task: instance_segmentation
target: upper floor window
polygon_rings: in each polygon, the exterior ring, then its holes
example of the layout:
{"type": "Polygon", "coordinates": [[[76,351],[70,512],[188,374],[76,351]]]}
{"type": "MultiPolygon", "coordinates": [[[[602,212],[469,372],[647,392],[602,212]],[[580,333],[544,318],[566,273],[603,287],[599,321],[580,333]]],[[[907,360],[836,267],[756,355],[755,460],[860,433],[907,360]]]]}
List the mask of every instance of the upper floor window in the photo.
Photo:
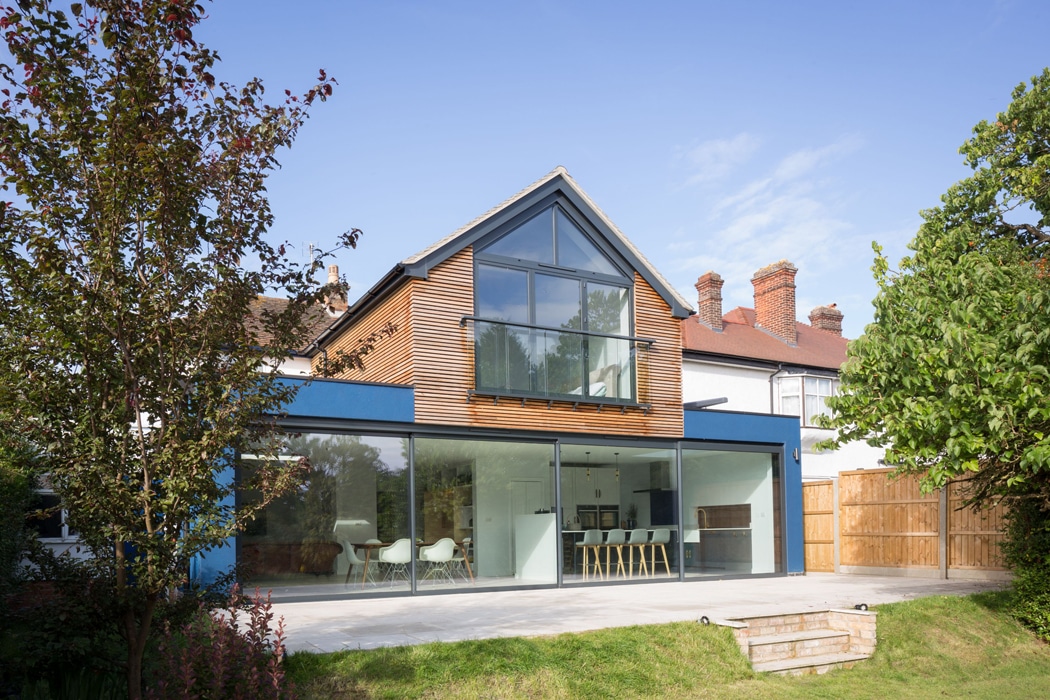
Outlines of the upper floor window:
{"type": "Polygon", "coordinates": [[[803,425],[811,426],[816,424],[816,416],[821,415],[829,415],[830,411],[826,404],[826,399],[834,394],[837,384],[837,380],[827,377],[800,375],[782,376],[779,380],[781,413],[788,415],[799,415],[803,425]]]}
{"type": "Polygon", "coordinates": [[[476,251],[475,304],[476,386],[481,391],[534,394],[545,397],[576,397],[630,401],[635,400],[634,342],[632,338],[631,281],[558,205],[553,205],[476,251]]]}

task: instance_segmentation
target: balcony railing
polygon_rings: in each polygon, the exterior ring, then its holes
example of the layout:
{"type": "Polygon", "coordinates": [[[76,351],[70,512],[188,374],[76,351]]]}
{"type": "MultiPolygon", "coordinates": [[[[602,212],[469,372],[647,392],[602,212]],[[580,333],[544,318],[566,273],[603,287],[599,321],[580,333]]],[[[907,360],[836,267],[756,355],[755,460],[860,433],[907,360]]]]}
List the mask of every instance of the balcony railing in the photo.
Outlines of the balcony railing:
{"type": "Polygon", "coordinates": [[[648,397],[648,362],[651,340],[618,335],[500,322],[464,316],[461,326],[473,321],[475,356],[475,393],[607,404],[644,404],[648,397]]]}

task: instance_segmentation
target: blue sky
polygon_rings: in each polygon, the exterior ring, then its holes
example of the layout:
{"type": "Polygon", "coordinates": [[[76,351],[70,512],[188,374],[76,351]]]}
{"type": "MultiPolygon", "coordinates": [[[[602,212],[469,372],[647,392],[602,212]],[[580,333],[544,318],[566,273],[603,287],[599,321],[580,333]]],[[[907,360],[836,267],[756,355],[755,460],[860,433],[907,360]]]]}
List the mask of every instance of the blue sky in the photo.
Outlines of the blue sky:
{"type": "Polygon", "coordinates": [[[845,335],[856,338],[871,319],[871,241],[879,241],[896,262],[920,223],[919,210],[934,206],[948,186],[968,174],[957,151],[978,121],[995,117],[1009,102],[1012,89],[1050,64],[1050,4],[1044,0],[988,2],[527,2],[403,2],[222,0],[207,6],[210,16],[195,35],[224,58],[215,75],[237,84],[261,76],[276,101],[284,88],[304,91],[322,67],[340,83],[331,101],[318,106],[268,185],[275,215],[273,238],[324,247],[351,226],[365,230],[360,246],[336,260],[352,285],[351,299],[364,292],[396,262],[436,241],[561,164],[676,288],[695,305],[694,282],[709,269],[724,276],[724,307],[752,306],[751,274],[782,257],[795,262],[799,318],[818,305],[835,302],[845,314],[845,335]]]}

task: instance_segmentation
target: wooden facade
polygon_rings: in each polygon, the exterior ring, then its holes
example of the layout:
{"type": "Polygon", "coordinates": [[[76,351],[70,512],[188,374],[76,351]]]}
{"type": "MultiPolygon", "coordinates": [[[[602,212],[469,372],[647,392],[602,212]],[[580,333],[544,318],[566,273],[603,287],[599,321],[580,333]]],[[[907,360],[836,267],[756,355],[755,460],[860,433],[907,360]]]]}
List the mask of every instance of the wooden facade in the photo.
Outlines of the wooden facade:
{"type": "Polygon", "coordinates": [[[323,377],[326,358],[336,358],[340,351],[351,351],[359,346],[360,341],[389,323],[394,323],[397,329],[393,335],[378,342],[373,352],[364,357],[364,370],[353,370],[340,374],[338,378],[381,383],[411,385],[414,380],[414,360],[411,342],[404,342],[414,336],[413,317],[411,306],[413,280],[397,289],[381,303],[365,314],[325,347],[325,352],[316,354],[312,360],[313,372],[323,377]]]}
{"type": "Polygon", "coordinates": [[[952,483],[947,490],[923,495],[915,476],[894,477],[892,468],[842,472],[837,479],[803,484],[804,547],[807,571],[834,571],[837,546],[839,572],[903,573],[909,575],[959,577],[969,576],[998,578],[1006,573],[999,550],[1003,535],[1003,505],[974,511],[963,506],[965,496],[963,484],[952,483]],[[835,488],[838,492],[837,514],[835,507],[835,488]]]}
{"type": "MultiPolygon", "coordinates": [[[[361,318],[345,327],[338,338],[327,346],[328,353],[352,348],[359,340],[391,320],[399,327],[394,336],[380,341],[375,351],[365,358],[365,371],[352,370],[340,375],[344,379],[413,385],[415,392],[415,420],[419,423],[459,426],[680,438],[684,429],[681,387],[682,359],[679,321],[663,298],[636,272],[634,282],[635,335],[655,341],[648,351],[639,353],[638,372],[639,401],[648,408],[590,403],[469,395],[474,386],[474,325],[462,319],[474,315],[473,260],[471,247],[467,247],[430,269],[427,279],[408,279],[361,318]]],[[[319,356],[314,359],[316,369],[323,359],[319,356]]]]}

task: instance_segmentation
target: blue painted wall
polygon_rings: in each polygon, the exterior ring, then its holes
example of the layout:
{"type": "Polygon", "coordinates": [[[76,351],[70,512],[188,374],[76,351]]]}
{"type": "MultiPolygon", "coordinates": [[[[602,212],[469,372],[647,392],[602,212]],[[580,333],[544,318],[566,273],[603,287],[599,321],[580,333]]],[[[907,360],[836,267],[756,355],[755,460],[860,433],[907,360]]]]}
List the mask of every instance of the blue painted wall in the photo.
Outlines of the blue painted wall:
{"type": "Polygon", "coordinates": [[[282,382],[290,384],[304,384],[293,401],[286,409],[288,416],[325,418],[382,422],[405,422],[410,423],[414,421],[414,391],[411,387],[321,379],[313,379],[308,385],[304,379],[286,378],[282,382]]]}
{"type": "Polygon", "coordinates": [[[713,411],[709,409],[699,410],[688,410],[684,412],[685,439],[709,440],[713,441],[762,443],[783,446],[784,456],[783,480],[785,500],[785,536],[784,541],[788,573],[804,573],[804,554],[801,464],[797,456],[801,456],[800,424],[798,417],[713,411]]]}

